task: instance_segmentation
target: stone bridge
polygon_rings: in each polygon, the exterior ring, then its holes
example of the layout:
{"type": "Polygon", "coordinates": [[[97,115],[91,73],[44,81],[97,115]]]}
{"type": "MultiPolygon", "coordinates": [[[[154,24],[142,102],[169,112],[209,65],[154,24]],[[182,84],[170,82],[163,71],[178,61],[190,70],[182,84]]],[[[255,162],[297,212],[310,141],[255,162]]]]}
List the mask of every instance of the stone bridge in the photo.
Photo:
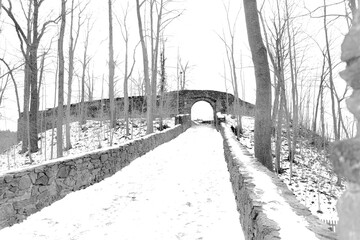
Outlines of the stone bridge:
{"type": "MultiPolygon", "coordinates": [[[[234,97],[232,94],[219,91],[207,90],[183,90],[179,91],[173,91],[166,93],[163,97],[157,96],[157,108],[155,111],[155,116],[172,117],[178,114],[191,114],[191,107],[197,102],[204,101],[210,104],[213,110],[214,120],[216,120],[216,112],[227,113],[232,113],[234,110],[234,97]],[[160,108],[160,103],[163,103],[163,108],[160,108]]],[[[85,106],[87,119],[102,119],[109,116],[109,99],[101,99],[99,100],[89,101],[85,102],[85,106]]],[[[53,116],[57,116],[57,108],[53,108],[42,111],[39,111],[38,124],[39,133],[52,128],[54,123],[56,127],[56,117],[54,122],[53,120],[53,116]]],[[[141,114],[146,112],[146,102],[144,96],[131,96],[129,99],[130,107],[129,111],[131,116],[139,116],[141,114]]],[[[239,99],[241,114],[248,116],[254,116],[254,105],[239,99]]],[[[77,121],[79,118],[81,103],[75,103],[70,105],[71,121],[77,121]]],[[[124,98],[116,98],[115,102],[116,106],[116,114],[117,118],[123,118],[124,98]]],[[[23,129],[21,126],[21,116],[18,121],[18,129],[23,129]]],[[[18,131],[18,140],[20,137],[21,131],[18,131]]],[[[66,104],[63,108],[67,108],[66,104]]]]}

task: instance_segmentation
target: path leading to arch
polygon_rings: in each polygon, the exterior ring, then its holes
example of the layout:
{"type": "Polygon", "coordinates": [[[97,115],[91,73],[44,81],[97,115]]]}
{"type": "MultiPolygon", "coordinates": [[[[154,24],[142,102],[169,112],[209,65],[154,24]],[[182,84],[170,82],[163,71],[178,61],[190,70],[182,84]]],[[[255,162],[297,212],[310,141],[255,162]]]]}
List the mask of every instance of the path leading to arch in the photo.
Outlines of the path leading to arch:
{"type": "Polygon", "coordinates": [[[239,221],[239,217],[223,155],[222,138],[220,134],[210,126],[199,125],[191,128],[177,138],[159,147],[134,161],[129,165],[111,177],[85,189],[70,194],[50,206],[31,216],[25,222],[0,230],[0,239],[34,239],[38,240],[47,239],[77,240],[82,239],[131,239],[164,240],[179,239],[228,239],[244,239],[239,221]]]}

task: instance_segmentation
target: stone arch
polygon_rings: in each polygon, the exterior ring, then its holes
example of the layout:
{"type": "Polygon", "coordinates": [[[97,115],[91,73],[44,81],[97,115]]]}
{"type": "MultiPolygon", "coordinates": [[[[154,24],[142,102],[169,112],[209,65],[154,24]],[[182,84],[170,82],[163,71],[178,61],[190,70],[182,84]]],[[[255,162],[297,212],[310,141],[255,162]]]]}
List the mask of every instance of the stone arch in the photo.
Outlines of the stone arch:
{"type": "Polygon", "coordinates": [[[192,102],[191,106],[190,107],[190,119],[191,117],[192,110],[195,104],[201,102],[205,102],[209,104],[212,109],[213,115],[212,114],[213,118],[212,117],[213,121],[215,121],[216,111],[216,103],[212,102],[214,101],[209,100],[209,98],[198,98],[193,101],[192,102]]]}
{"type": "Polygon", "coordinates": [[[186,99],[186,100],[184,103],[184,109],[186,113],[190,114],[190,119],[191,117],[191,110],[194,104],[198,102],[203,101],[209,103],[211,107],[213,110],[213,117],[214,123],[216,126],[217,120],[217,115],[216,117],[217,107],[217,99],[204,95],[206,96],[198,96],[186,99]]]}

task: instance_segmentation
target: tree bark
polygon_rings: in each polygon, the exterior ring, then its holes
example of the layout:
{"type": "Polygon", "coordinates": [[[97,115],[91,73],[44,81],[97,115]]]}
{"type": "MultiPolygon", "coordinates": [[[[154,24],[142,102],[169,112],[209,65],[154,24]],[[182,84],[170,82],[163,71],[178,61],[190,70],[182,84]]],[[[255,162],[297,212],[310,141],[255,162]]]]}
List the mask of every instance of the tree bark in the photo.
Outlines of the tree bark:
{"type": "Polygon", "coordinates": [[[58,81],[59,79],[58,90],[58,100],[57,123],[57,157],[59,158],[63,156],[63,127],[62,129],[63,121],[63,116],[64,94],[64,62],[65,64],[63,46],[65,29],[66,19],[66,0],[62,0],[61,3],[61,21],[60,32],[58,42],[58,46],[59,68],[59,74],[58,81]]]}
{"type": "Polygon", "coordinates": [[[114,59],[113,38],[113,34],[112,13],[112,0],[108,0],[109,28],[109,90],[110,110],[110,127],[113,128],[115,127],[115,112],[114,93],[114,86],[115,66],[114,59]]]}
{"type": "Polygon", "coordinates": [[[323,20],[325,37],[326,45],[327,58],[329,71],[330,90],[331,94],[330,93],[331,98],[332,108],[333,128],[335,141],[340,139],[337,129],[337,123],[335,106],[334,91],[333,73],[331,56],[329,43],[327,25],[327,11],[326,0],[323,1],[324,7],[324,16],[323,20]]]}
{"type": "Polygon", "coordinates": [[[74,47],[73,28],[74,8],[74,0],[72,0],[71,4],[70,25],[70,31],[69,29],[70,34],[69,55],[68,79],[67,103],[66,112],[66,149],[68,150],[72,148],[70,136],[70,111],[71,105],[72,89],[72,85],[74,66],[74,47]]]}
{"type": "Polygon", "coordinates": [[[255,70],[256,84],[256,100],[255,123],[255,131],[254,135],[255,145],[255,157],[265,166],[270,170],[273,171],[271,148],[271,80],[266,48],[263,43],[259,23],[257,8],[257,0],[243,0],[244,6],[246,23],[248,35],[248,39],[250,47],[255,70]]]}
{"type": "Polygon", "coordinates": [[[140,10],[140,5],[139,0],[136,0],[136,6],[138,25],[140,40],[142,48],[143,60],[144,75],[145,87],[146,100],[147,110],[147,129],[146,133],[149,134],[153,132],[152,114],[152,104],[150,83],[149,68],[149,63],[148,54],[143,31],[143,27],[140,10]]]}

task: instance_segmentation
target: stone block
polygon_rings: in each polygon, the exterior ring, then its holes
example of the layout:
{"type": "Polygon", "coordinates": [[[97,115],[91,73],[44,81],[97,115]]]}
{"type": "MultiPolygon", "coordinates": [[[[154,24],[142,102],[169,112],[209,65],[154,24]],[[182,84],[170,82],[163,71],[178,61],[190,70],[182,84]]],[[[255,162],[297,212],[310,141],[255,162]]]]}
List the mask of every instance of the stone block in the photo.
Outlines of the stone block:
{"type": "Polygon", "coordinates": [[[76,182],[72,177],[69,177],[65,179],[64,184],[69,187],[72,188],[75,186],[76,182]]]}
{"type": "Polygon", "coordinates": [[[6,220],[15,215],[15,211],[12,204],[8,203],[9,204],[4,204],[0,206],[0,222],[4,220],[6,220]]]}
{"type": "Polygon", "coordinates": [[[71,168],[69,174],[69,176],[73,177],[76,176],[77,172],[75,169],[71,168]]]}
{"type": "Polygon", "coordinates": [[[37,173],[33,172],[32,171],[29,175],[32,183],[35,184],[37,177],[37,173]]]}
{"type": "Polygon", "coordinates": [[[77,158],[79,159],[75,159],[74,161],[76,165],[79,165],[83,163],[83,159],[81,158],[77,158]]]}
{"type": "Polygon", "coordinates": [[[39,193],[41,193],[48,189],[48,186],[40,186],[39,189],[39,193]]]}
{"type": "Polygon", "coordinates": [[[50,196],[50,194],[49,190],[46,190],[44,191],[38,195],[36,199],[38,200],[36,201],[41,201],[50,196]]]}
{"type": "Polygon", "coordinates": [[[45,173],[41,172],[39,174],[38,172],[37,180],[36,178],[35,185],[39,185],[43,186],[48,185],[49,179],[49,178],[45,173]]]}
{"type": "Polygon", "coordinates": [[[15,193],[8,190],[6,190],[3,195],[3,199],[10,199],[15,197],[17,195],[15,193]]]}
{"type": "Polygon", "coordinates": [[[69,166],[75,166],[76,164],[73,160],[69,160],[65,162],[64,161],[64,165],[69,166]]]}
{"type": "Polygon", "coordinates": [[[36,173],[44,172],[44,167],[45,169],[46,165],[39,165],[41,166],[37,166],[34,170],[35,174],[36,173]]]}
{"type": "Polygon", "coordinates": [[[20,201],[14,202],[13,206],[15,210],[23,209],[31,206],[35,204],[36,200],[33,196],[32,198],[26,199],[20,201]]]}
{"type": "Polygon", "coordinates": [[[29,175],[25,175],[22,177],[21,178],[19,182],[19,189],[22,190],[28,189],[31,185],[32,184],[31,179],[29,175]]]}
{"type": "Polygon", "coordinates": [[[48,185],[48,189],[50,193],[50,195],[55,196],[58,194],[57,187],[57,185],[53,182],[49,187],[48,185]]]}
{"type": "Polygon", "coordinates": [[[38,195],[39,193],[39,186],[33,186],[31,192],[31,197],[34,197],[38,195]]]}
{"type": "Polygon", "coordinates": [[[68,166],[62,166],[64,165],[60,166],[58,171],[57,176],[59,178],[64,178],[68,177],[70,171],[70,167],[68,166]]]}
{"type": "Polygon", "coordinates": [[[109,155],[107,154],[102,154],[101,157],[101,162],[107,161],[109,159],[109,155]]]}
{"type": "Polygon", "coordinates": [[[15,196],[14,201],[17,201],[30,198],[31,196],[31,188],[29,188],[25,190],[21,190],[16,193],[16,198],[15,196]]]}
{"type": "Polygon", "coordinates": [[[11,182],[13,179],[13,175],[7,174],[4,176],[4,182],[7,183],[11,182]]]}

